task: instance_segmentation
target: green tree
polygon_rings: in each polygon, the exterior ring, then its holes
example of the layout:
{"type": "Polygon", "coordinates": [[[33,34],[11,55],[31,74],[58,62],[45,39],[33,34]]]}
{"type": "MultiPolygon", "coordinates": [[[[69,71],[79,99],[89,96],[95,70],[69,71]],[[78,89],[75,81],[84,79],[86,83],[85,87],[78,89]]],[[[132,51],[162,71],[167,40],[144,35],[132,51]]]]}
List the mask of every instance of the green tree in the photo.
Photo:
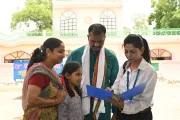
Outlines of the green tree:
{"type": "Polygon", "coordinates": [[[25,8],[20,11],[13,13],[12,18],[11,25],[11,29],[13,30],[24,25],[27,27],[28,27],[33,24],[35,24],[37,28],[37,30],[43,30],[43,29],[47,30],[51,30],[52,28],[52,0],[26,0],[25,4],[25,8]]]}
{"type": "Polygon", "coordinates": [[[151,0],[152,6],[151,6],[154,10],[154,12],[150,14],[150,16],[148,18],[148,22],[151,26],[152,22],[155,22],[156,24],[156,28],[180,28],[180,0],[151,0]]]}
{"type": "Polygon", "coordinates": [[[145,14],[135,14],[132,19],[133,23],[133,28],[136,29],[147,29],[148,28],[147,17],[145,14]]]}

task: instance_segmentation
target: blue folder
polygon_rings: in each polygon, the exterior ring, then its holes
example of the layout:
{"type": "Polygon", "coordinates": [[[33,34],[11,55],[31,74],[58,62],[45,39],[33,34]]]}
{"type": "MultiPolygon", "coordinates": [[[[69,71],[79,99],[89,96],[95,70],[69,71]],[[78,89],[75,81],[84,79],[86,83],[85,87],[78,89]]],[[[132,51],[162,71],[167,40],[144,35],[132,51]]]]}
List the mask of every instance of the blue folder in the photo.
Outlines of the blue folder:
{"type": "Polygon", "coordinates": [[[142,93],[144,90],[146,86],[146,83],[142,83],[144,84],[141,84],[125,92],[120,95],[120,97],[124,99],[125,100],[131,99],[132,98],[137,95],[142,93]]]}
{"type": "MultiPolygon", "coordinates": [[[[88,96],[89,96],[103,100],[107,101],[107,97],[111,99],[112,99],[112,92],[110,92],[106,90],[94,87],[95,86],[86,85],[88,96]]],[[[146,86],[146,83],[142,83],[144,84],[141,84],[121,94],[120,97],[124,99],[125,100],[131,99],[133,97],[143,92],[146,86]]]]}
{"type": "Polygon", "coordinates": [[[107,101],[107,97],[112,99],[112,92],[110,92],[106,90],[94,87],[95,86],[86,85],[87,91],[88,96],[89,96],[100,99],[107,101]]]}

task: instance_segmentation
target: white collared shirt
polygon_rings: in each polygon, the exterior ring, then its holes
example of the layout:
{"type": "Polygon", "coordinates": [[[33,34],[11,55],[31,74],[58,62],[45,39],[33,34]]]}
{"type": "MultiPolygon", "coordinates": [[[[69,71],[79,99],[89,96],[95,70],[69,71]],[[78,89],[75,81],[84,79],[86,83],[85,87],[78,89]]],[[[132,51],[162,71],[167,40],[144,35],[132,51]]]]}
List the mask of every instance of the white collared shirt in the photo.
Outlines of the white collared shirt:
{"type": "Polygon", "coordinates": [[[132,72],[128,66],[126,66],[126,71],[123,76],[123,67],[120,68],[118,75],[112,87],[112,90],[113,88],[115,94],[121,94],[126,91],[127,91],[127,71],[129,71],[129,89],[133,88],[134,82],[139,68],[140,70],[137,81],[136,86],[146,82],[146,87],[143,92],[143,93],[132,98],[132,100],[125,100],[124,103],[124,107],[122,111],[122,113],[129,114],[135,114],[141,111],[142,111],[150,106],[151,106],[152,101],[155,87],[157,81],[157,77],[156,72],[153,68],[149,63],[144,60],[146,59],[142,59],[140,64],[138,68],[138,69],[134,70],[132,72]]]}

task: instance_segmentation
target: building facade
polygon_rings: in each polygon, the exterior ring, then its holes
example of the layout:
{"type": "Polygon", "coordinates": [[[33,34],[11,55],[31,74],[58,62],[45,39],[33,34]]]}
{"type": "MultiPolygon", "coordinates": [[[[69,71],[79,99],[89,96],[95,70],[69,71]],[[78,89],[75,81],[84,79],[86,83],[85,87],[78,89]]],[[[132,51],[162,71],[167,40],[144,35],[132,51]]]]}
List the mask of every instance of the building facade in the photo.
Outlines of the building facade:
{"type": "Polygon", "coordinates": [[[0,75],[12,80],[13,70],[13,60],[25,60],[29,59],[33,50],[41,45],[47,38],[52,37],[56,37],[60,39],[65,43],[66,51],[66,57],[73,50],[79,47],[88,43],[87,36],[88,32],[88,28],[91,24],[96,23],[100,23],[104,25],[107,29],[106,39],[105,43],[105,47],[106,47],[116,54],[120,64],[122,64],[126,59],[123,52],[122,45],[124,38],[130,33],[139,34],[146,38],[150,46],[153,63],[154,68],[162,73],[165,78],[170,79],[176,80],[176,79],[180,80],[180,76],[177,76],[179,70],[178,69],[180,66],[180,29],[159,29],[149,30],[151,29],[143,30],[123,30],[122,13],[122,9],[124,3],[119,0],[97,0],[79,0],[53,0],[53,31],[51,32],[41,31],[43,32],[28,32],[24,33],[4,34],[0,34],[0,75]]]}

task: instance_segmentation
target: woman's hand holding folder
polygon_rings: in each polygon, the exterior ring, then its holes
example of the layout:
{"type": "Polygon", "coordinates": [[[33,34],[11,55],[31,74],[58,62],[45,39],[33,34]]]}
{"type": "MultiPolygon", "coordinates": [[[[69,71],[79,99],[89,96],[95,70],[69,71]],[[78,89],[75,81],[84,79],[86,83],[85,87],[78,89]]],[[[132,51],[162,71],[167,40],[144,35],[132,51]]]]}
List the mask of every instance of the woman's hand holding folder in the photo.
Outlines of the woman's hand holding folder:
{"type": "Polygon", "coordinates": [[[108,87],[107,86],[106,90],[113,93],[112,98],[113,99],[107,98],[110,103],[112,103],[112,105],[116,106],[121,109],[123,109],[124,105],[124,100],[121,98],[120,100],[120,96],[115,94],[114,95],[114,90],[108,87]]]}

